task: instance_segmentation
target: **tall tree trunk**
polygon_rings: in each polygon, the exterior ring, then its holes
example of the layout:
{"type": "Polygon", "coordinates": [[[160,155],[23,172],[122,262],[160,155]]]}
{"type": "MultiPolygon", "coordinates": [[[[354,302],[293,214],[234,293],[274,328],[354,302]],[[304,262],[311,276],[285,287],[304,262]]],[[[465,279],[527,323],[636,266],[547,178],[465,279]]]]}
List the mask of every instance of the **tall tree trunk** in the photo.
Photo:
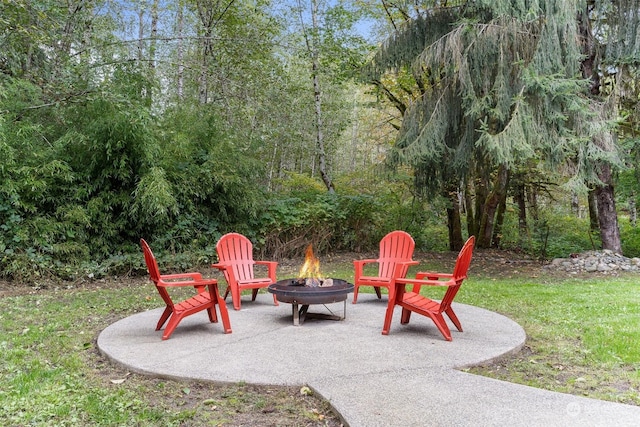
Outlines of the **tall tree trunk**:
{"type": "MultiPolygon", "coordinates": [[[[488,198],[489,192],[489,185],[486,178],[481,176],[475,180],[475,184],[474,222],[475,230],[474,234],[479,239],[482,223],[484,212],[484,206],[485,202],[488,198]]],[[[476,245],[478,244],[476,241],[476,245]]]]}
{"type": "Polygon", "coordinates": [[[636,204],[635,193],[632,192],[629,197],[628,203],[629,215],[629,219],[632,226],[632,227],[636,227],[637,221],[637,211],[636,204]]]}
{"type": "Polygon", "coordinates": [[[537,200],[537,188],[534,184],[530,184],[524,188],[526,188],[526,193],[529,209],[531,216],[534,221],[539,221],[539,216],[537,200]]]}
{"type": "Polygon", "coordinates": [[[571,210],[574,215],[579,218],[580,216],[579,198],[577,193],[575,191],[571,191],[571,210]]]}
{"type": "Polygon", "coordinates": [[[519,176],[515,187],[514,194],[514,199],[518,208],[518,225],[519,237],[520,241],[525,241],[527,236],[527,214],[525,192],[525,185],[522,180],[523,176],[519,176]]]}
{"type": "Polygon", "coordinates": [[[158,0],[153,0],[152,4],[151,13],[151,32],[150,36],[149,49],[149,68],[151,73],[155,73],[155,57],[157,44],[158,26],[158,0]]]}
{"type": "Polygon", "coordinates": [[[141,4],[138,13],[138,53],[137,51],[138,57],[138,61],[142,62],[143,58],[144,42],[143,43],[144,37],[144,10],[141,4]]]}
{"type": "Polygon", "coordinates": [[[590,231],[594,232],[599,230],[598,210],[597,208],[596,191],[593,189],[589,189],[587,196],[588,203],[589,217],[590,227],[590,231]]]}
{"type": "MultiPolygon", "coordinates": [[[[596,187],[597,210],[600,233],[603,249],[608,249],[621,254],[622,250],[614,196],[614,189],[611,165],[601,160],[597,168],[598,177],[602,184],[596,187]]],[[[585,58],[581,64],[583,77],[590,80],[590,90],[592,96],[600,96],[600,79],[598,57],[596,50],[596,44],[590,22],[589,12],[585,10],[578,18],[582,48],[585,58]]],[[[603,142],[604,138],[594,137],[593,143],[601,149],[607,151],[607,148],[603,142]]]]}
{"type": "Polygon", "coordinates": [[[467,222],[467,231],[469,236],[476,235],[478,230],[477,224],[475,220],[472,195],[471,189],[467,181],[464,192],[465,207],[467,222]]]}
{"type": "MultiPolygon", "coordinates": [[[[209,99],[208,95],[209,83],[207,78],[209,69],[209,65],[213,55],[213,31],[217,21],[215,16],[219,2],[212,3],[204,0],[197,0],[198,15],[202,26],[202,36],[201,40],[202,46],[201,66],[199,80],[199,103],[206,104],[209,99]]],[[[218,19],[222,18],[222,13],[218,19]]]]}
{"type": "Polygon", "coordinates": [[[506,192],[506,188],[508,180],[508,171],[505,165],[500,165],[496,174],[492,190],[486,199],[484,204],[478,237],[477,247],[482,248],[489,248],[491,245],[495,223],[497,209],[504,192],[506,192]]]}
{"type": "MultiPolygon", "coordinates": [[[[151,10],[151,23],[148,59],[149,78],[151,82],[155,80],[155,65],[156,57],[155,59],[157,45],[158,25],[158,4],[159,0],[153,0],[151,10]]],[[[148,84],[147,89],[146,98],[148,106],[152,106],[153,96],[152,84],[148,84]]]]}
{"type": "Polygon", "coordinates": [[[312,17],[313,35],[310,39],[307,35],[307,46],[311,57],[312,67],[312,73],[314,92],[315,113],[316,119],[316,141],[318,160],[318,167],[321,178],[329,192],[332,193],[335,191],[333,183],[326,170],[326,159],[323,130],[322,104],[321,99],[321,91],[319,79],[319,69],[318,34],[319,30],[318,19],[318,0],[312,0],[312,17]]]}
{"type": "MultiPolygon", "coordinates": [[[[621,242],[614,196],[614,189],[612,184],[608,184],[596,187],[596,194],[599,224],[600,228],[600,233],[603,249],[608,249],[620,254],[622,254],[621,242]]],[[[611,166],[604,164],[598,176],[604,183],[612,182],[611,171],[611,166]]]]}
{"type": "Polygon", "coordinates": [[[184,66],[183,62],[184,58],[184,16],[185,0],[179,0],[177,8],[177,14],[176,18],[177,22],[177,29],[176,29],[178,38],[177,51],[177,79],[176,85],[177,97],[180,102],[183,98],[184,76],[184,66]]]}
{"type": "Polygon", "coordinates": [[[447,215],[447,220],[449,244],[449,249],[452,251],[458,251],[462,248],[463,244],[460,210],[459,200],[457,188],[455,187],[447,191],[445,195],[449,202],[446,209],[447,215]]]}
{"type": "Polygon", "coordinates": [[[499,202],[498,209],[496,217],[496,221],[493,234],[492,246],[495,247],[500,248],[501,244],[502,233],[505,216],[506,211],[507,193],[506,189],[502,194],[499,202]]]}

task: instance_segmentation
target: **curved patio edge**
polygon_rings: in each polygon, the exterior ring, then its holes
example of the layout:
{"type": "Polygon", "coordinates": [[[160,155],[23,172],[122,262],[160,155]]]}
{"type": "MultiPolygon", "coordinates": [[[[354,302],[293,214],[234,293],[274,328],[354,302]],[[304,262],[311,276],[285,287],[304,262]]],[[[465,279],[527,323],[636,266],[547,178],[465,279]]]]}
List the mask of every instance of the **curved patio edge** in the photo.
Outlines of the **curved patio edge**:
{"type": "Polygon", "coordinates": [[[160,377],[221,382],[240,382],[275,385],[308,385],[328,400],[350,426],[504,425],[548,425],[552,418],[552,425],[611,425],[612,418],[607,418],[609,424],[601,424],[588,408],[595,407],[615,419],[632,414],[640,420],[640,408],[555,393],[459,372],[456,368],[486,363],[519,350],[524,344],[527,335],[518,324],[502,315],[476,307],[462,304],[453,304],[465,332],[452,331],[453,341],[445,341],[430,319],[414,316],[409,325],[400,325],[398,308],[388,336],[381,335],[387,300],[378,300],[370,294],[361,294],[357,305],[337,303],[324,306],[310,306],[309,311],[342,312],[346,307],[346,318],[341,321],[308,319],[300,326],[293,326],[291,304],[274,305],[270,295],[260,293],[257,300],[244,302],[240,311],[229,310],[233,333],[224,335],[222,325],[209,323],[205,312],[183,319],[169,340],[161,341],[161,331],[153,331],[162,309],[135,314],[106,327],[98,336],[98,349],[110,360],[136,372],[160,377]]]}

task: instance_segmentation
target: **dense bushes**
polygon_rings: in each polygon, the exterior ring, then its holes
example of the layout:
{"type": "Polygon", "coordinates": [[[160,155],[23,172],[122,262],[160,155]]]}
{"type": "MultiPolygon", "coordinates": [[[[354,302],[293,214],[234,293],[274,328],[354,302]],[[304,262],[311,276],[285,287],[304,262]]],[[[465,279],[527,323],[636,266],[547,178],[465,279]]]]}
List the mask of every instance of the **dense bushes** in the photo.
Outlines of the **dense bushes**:
{"type": "Polygon", "coordinates": [[[379,201],[369,196],[343,196],[326,193],[320,194],[313,194],[306,197],[276,198],[270,200],[260,221],[262,230],[259,238],[263,252],[275,258],[296,256],[302,254],[308,244],[312,244],[318,253],[323,253],[339,251],[368,249],[376,245],[381,233],[376,219],[380,211],[379,201]]]}
{"type": "Polygon", "coordinates": [[[523,232],[518,229],[518,220],[514,212],[506,216],[505,223],[502,229],[501,248],[526,252],[539,259],[548,259],[558,257],[566,257],[573,253],[600,249],[599,233],[590,231],[588,218],[580,218],[568,212],[568,207],[557,204],[553,206],[547,206],[538,213],[538,218],[530,220],[530,226],[523,232]]]}
{"type": "MultiPolygon", "coordinates": [[[[438,200],[427,202],[413,195],[412,176],[402,169],[389,177],[359,170],[335,178],[337,194],[328,194],[319,181],[307,175],[287,174],[267,192],[261,163],[256,158],[262,141],[238,137],[226,128],[213,108],[184,106],[166,111],[161,122],[153,116],[142,102],[126,97],[127,90],[118,90],[115,97],[107,91],[61,110],[55,118],[38,110],[19,110],[16,105],[0,104],[5,113],[0,119],[0,277],[18,279],[57,277],[67,279],[144,270],[138,242],[141,236],[149,240],[165,268],[185,269],[215,261],[215,243],[223,233],[234,231],[247,235],[265,258],[301,257],[309,243],[321,254],[343,251],[375,251],[382,235],[399,228],[413,235],[418,250],[448,250],[445,206],[438,200]]],[[[575,217],[559,201],[549,201],[524,233],[518,229],[517,213],[511,205],[500,233],[502,248],[522,250],[543,259],[601,247],[596,235],[589,230],[588,220],[575,217]]],[[[626,222],[620,222],[625,256],[640,255],[640,231],[626,222]]],[[[37,98],[38,88],[18,87],[14,89],[37,98]]],[[[132,76],[122,75],[124,83],[136,80],[132,76]]]]}
{"type": "MultiPolygon", "coordinates": [[[[39,117],[40,110],[24,111],[14,104],[0,104],[5,113],[0,122],[0,153],[5,154],[0,170],[0,277],[27,279],[48,276],[70,279],[82,274],[100,274],[107,271],[126,272],[138,265],[128,255],[138,256],[138,239],[144,237],[176,253],[205,251],[213,255],[213,245],[224,229],[247,231],[252,218],[256,218],[260,189],[256,182],[261,170],[245,143],[239,143],[234,136],[224,131],[215,113],[204,107],[194,111],[167,111],[161,124],[151,115],[147,106],[135,96],[127,97],[127,90],[113,89],[58,110],[57,118],[39,117]],[[48,122],[48,127],[33,125],[40,122],[48,122]]],[[[136,80],[135,71],[125,69],[115,75],[123,79],[122,84],[136,80]]],[[[116,77],[111,83],[119,88],[116,77]]]]}

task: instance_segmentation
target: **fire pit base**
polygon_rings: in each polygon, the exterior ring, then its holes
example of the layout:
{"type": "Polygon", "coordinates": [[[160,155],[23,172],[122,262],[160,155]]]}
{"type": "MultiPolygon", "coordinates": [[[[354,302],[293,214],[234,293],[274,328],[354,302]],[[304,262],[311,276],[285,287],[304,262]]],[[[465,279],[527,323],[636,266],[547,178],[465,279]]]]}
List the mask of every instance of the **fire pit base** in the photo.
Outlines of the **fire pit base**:
{"type": "Polygon", "coordinates": [[[324,287],[320,286],[305,286],[296,279],[287,279],[276,282],[268,287],[268,291],[274,294],[279,302],[292,303],[293,324],[297,326],[301,325],[306,318],[314,318],[330,320],[344,320],[346,317],[346,301],[348,293],[352,292],[354,288],[352,284],[340,279],[333,279],[333,285],[324,287]],[[317,313],[312,313],[308,312],[309,305],[314,304],[326,304],[339,302],[344,301],[343,313],[342,316],[333,314],[317,313]]]}
{"type": "Polygon", "coordinates": [[[343,310],[343,315],[341,316],[333,314],[322,313],[308,312],[309,304],[302,305],[299,309],[298,303],[292,302],[293,325],[298,326],[302,324],[305,320],[307,318],[330,320],[338,321],[346,319],[346,301],[345,299],[343,310]]]}

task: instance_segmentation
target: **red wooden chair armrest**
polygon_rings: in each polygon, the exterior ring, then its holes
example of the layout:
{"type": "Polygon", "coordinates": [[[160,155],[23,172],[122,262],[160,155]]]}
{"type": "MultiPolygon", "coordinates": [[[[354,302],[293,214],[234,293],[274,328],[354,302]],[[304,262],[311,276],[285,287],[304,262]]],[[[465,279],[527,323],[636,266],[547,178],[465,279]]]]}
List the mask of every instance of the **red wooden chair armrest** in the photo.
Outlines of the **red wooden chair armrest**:
{"type": "Polygon", "coordinates": [[[456,282],[452,280],[445,281],[426,279],[399,278],[395,280],[396,286],[401,285],[406,287],[407,284],[413,284],[412,292],[420,294],[420,288],[424,285],[429,286],[448,287],[456,284],[456,282]]]}
{"type": "Polygon", "coordinates": [[[453,273],[448,273],[428,272],[417,272],[415,277],[417,278],[415,279],[423,279],[426,277],[432,280],[436,280],[442,278],[444,278],[449,279],[453,277],[453,273]],[[434,278],[436,279],[431,279],[434,278]]]}
{"type": "Polygon", "coordinates": [[[408,267],[414,265],[419,265],[420,262],[418,261],[407,261],[405,262],[399,262],[398,264],[406,265],[408,267]]]}
{"type": "Polygon", "coordinates": [[[393,277],[398,278],[404,278],[408,272],[408,268],[413,265],[419,265],[419,261],[415,261],[411,260],[412,261],[404,261],[396,262],[395,268],[393,273],[393,277]],[[404,275],[403,273],[404,270],[404,275]]]}
{"type": "Polygon", "coordinates": [[[361,260],[355,260],[353,261],[355,270],[355,276],[358,277],[365,275],[363,273],[364,267],[366,264],[375,263],[379,263],[379,259],[363,259],[361,260]]]}
{"type": "Polygon", "coordinates": [[[381,260],[377,259],[363,259],[361,260],[354,260],[353,263],[356,264],[364,265],[370,263],[377,263],[381,260]]]}
{"type": "Polygon", "coordinates": [[[275,283],[276,281],[276,271],[278,263],[279,262],[273,261],[255,261],[256,266],[257,265],[262,265],[267,267],[267,274],[270,279],[275,283]]]}
{"type": "Polygon", "coordinates": [[[164,287],[176,287],[187,286],[202,287],[210,285],[217,284],[217,280],[215,279],[186,280],[178,281],[179,280],[173,281],[165,281],[165,276],[161,276],[161,278],[157,285],[164,287]]]}
{"type": "Polygon", "coordinates": [[[411,284],[418,285],[423,286],[421,285],[438,286],[448,286],[456,282],[450,281],[443,281],[426,279],[406,278],[397,278],[395,281],[396,284],[404,285],[411,284]]]}
{"type": "Polygon", "coordinates": [[[188,273],[168,274],[164,274],[160,275],[160,279],[163,280],[177,280],[184,279],[189,280],[198,281],[202,280],[202,276],[200,273],[194,272],[192,273],[188,273]]]}
{"type": "Polygon", "coordinates": [[[211,267],[214,268],[219,269],[217,270],[224,271],[227,267],[227,265],[220,263],[215,263],[217,264],[212,264],[211,267]]]}

